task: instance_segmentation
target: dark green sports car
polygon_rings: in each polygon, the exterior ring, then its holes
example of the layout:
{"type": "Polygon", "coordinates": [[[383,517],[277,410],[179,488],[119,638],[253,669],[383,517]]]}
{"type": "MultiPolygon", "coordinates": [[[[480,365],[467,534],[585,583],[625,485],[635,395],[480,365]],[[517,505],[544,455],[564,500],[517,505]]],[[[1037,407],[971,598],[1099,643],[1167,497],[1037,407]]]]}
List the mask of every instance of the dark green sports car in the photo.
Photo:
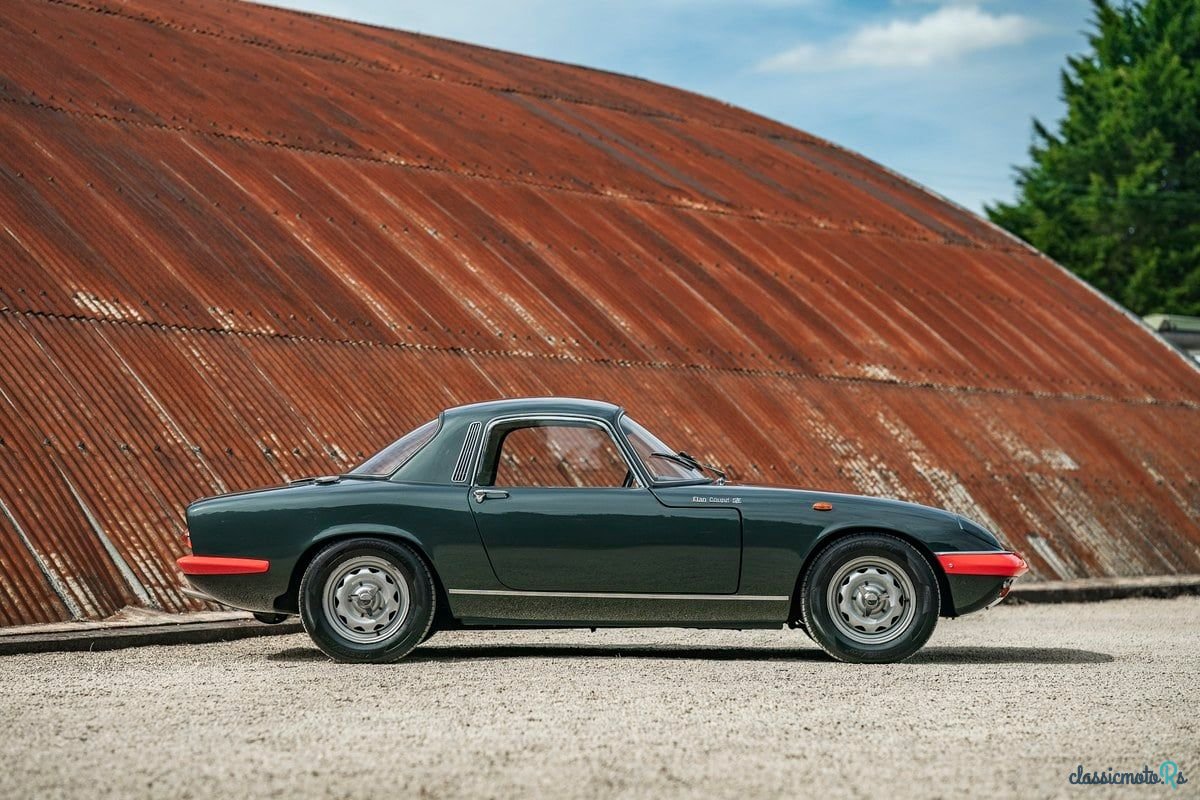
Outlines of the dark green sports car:
{"type": "Polygon", "coordinates": [[[319,648],[341,662],[381,662],[399,659],[439,629],[652,626],[723,628],[799,627],[835,658],[856,662],[894,662],[912,655],[930,638],[939,616],[958,616],[996,604],[1027,567],[1021,557],[1004,549],[993,534],[960,515],[904,502],[806,490],[728,484],[720,471],[670,447],[611,403],[575,399],[549,398],[498,401],[449,409],[390,445],[348,474],[303,479],[281,487],[202,499],[186,509],[192,554],[177,562],[199,595],[254,612],[265,622],[297,614],[319,648]]]}

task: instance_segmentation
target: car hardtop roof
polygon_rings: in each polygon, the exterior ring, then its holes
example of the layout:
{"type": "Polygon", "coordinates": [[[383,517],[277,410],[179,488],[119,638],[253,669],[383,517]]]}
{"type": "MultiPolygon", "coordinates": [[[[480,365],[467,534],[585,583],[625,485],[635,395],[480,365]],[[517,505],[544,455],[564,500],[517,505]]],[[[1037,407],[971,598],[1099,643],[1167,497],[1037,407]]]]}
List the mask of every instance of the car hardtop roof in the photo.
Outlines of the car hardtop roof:
{"type": "Polygon", "coordinates": [[[526,414],[560,414],[589,416],[615,422],[623,410],[620,406],[607,402],[589,399],[560,397],[534,397],[506,399],[477,403],[447,409],[443,412],[446,418],[463,416],[485,421],[502,416],[526,414]]]}

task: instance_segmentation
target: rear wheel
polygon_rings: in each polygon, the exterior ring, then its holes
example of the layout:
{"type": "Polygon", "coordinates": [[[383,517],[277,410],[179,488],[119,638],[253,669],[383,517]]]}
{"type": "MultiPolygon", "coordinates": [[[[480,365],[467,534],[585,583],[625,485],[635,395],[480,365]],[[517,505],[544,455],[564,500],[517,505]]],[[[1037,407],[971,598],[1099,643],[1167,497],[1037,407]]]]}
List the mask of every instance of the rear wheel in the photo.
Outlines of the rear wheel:
{"type": "Polygon", "coordinates": [[[928,641],[936,625],[940,607],[938,582],[928,561],[920,552],[903,540],[887,534],[860,534],[838,540],[820,553],[807,571],[801,589],[802,618],[806,631],[828,653],[839,660],[858,663],[889,663],[903,660],[917,651],[928,641]]]}
{"type": "Polygon", "coordinates": [[[305,572],[299,590],[300,615],[306,631],[321,650],[337,661],[368,663],[392,662],[404,657],[425,638],[430,629],[436,603],[433,580],[423,559],[407,545],[376,538],[360,538],[337,543],[318,553],[305,572]]]}

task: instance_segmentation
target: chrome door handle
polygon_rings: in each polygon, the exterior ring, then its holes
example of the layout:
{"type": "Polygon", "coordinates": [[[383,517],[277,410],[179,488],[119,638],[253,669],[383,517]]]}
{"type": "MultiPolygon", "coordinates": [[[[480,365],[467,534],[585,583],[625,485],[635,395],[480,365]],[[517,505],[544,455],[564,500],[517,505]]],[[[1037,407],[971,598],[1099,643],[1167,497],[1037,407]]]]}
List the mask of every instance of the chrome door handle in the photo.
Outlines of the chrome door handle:
{"type": "Polygon", "coordinates": [[[509,492],[501,490],[477,489],[473,492],[476,503],[482,503],[486,500],[491,499],[505,499],[509,497],[509,492]]]}

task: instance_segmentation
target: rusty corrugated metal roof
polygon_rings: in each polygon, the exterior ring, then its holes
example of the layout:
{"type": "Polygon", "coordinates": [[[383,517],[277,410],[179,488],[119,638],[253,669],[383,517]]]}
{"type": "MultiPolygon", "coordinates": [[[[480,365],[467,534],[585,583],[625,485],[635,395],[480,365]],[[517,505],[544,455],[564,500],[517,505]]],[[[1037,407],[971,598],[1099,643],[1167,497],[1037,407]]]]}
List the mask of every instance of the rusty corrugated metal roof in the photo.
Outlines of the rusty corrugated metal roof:
{"type": "Polygon", "coordinates": [[[187,609],[171,559],[180,554],[181,508],[193,498],[346,467],[444,406],[502,396],[564,394],[610,398],[741,479],[897,496],[957,509],[1000,530],[1043,578],[1200,571],[1200,373],[1133,320],[1049,261],[972,215],[835,145],[719,102],[644,81],[420,36],[237,2],[36,2],[5,4],[0,12],[0,374],[0,625],[106,615],[127,604],[187,609]]]}

